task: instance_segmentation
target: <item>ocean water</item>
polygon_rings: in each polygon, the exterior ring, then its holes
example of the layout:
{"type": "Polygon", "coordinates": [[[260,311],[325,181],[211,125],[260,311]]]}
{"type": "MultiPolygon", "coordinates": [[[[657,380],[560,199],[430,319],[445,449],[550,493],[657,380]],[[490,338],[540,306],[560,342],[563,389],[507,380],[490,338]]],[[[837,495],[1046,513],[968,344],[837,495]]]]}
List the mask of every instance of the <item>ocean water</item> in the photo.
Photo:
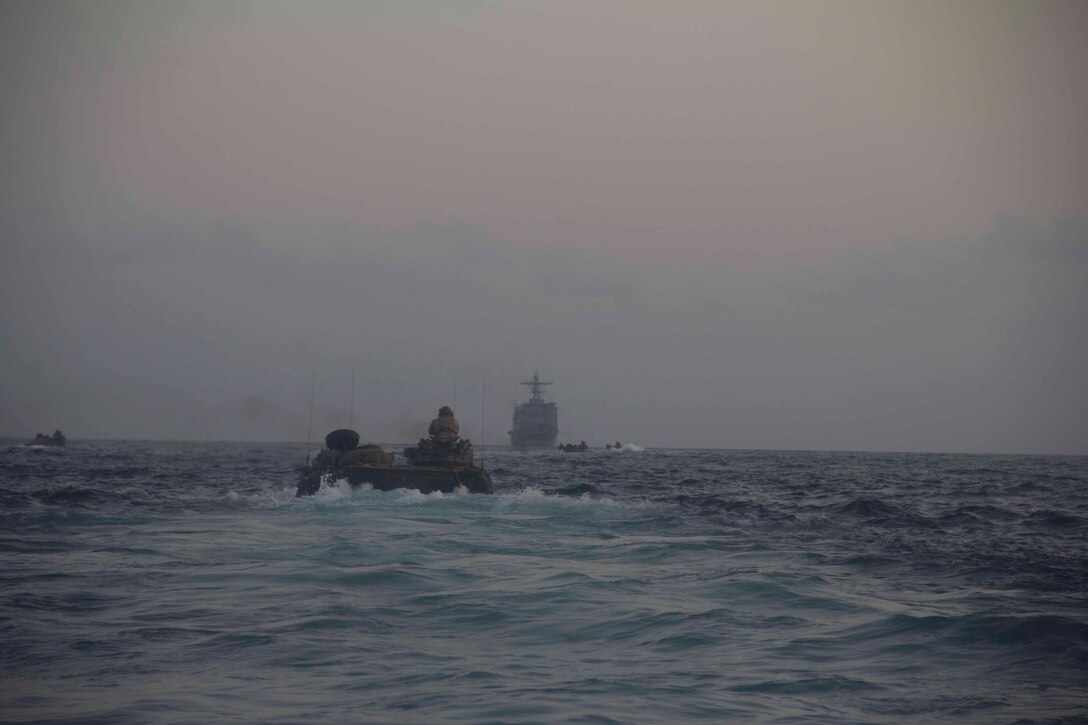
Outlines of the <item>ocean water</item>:
{"type": "Polygon", "coordinates": [[[1058,457],[632,449],[578,453],[479,451],[498,488],[494,497],[328,489],[309,499],[293,498],[303,445],[72,441],[66,450],[0,445],[0,721],[64,723],[611,723],[769,722],[784,723],[1082,723],[1088,721],[1088,457],[1058,457]]]}

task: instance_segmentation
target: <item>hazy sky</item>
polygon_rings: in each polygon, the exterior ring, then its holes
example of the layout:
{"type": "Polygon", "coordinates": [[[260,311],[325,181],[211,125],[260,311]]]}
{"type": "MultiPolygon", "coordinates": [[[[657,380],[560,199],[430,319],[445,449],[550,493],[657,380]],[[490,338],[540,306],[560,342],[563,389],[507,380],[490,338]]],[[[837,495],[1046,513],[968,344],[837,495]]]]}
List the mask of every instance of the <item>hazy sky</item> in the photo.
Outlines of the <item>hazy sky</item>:
{"type": "Polygon", "coordinates": [[[474,441],[504,443],[519,382],[539,368],[560,408],[560,441],[630,441],[646,446],[1088,453],[1088,2],[858,1],[844,2],[0,2],[0,435],[28,438],[60,426],[70,437],[305,440],[315,379],[314,438],[350,422],[352,370],[355,378],[354,425],[366,440],[412,440],[441,404],[451,404],[474,441]]]}

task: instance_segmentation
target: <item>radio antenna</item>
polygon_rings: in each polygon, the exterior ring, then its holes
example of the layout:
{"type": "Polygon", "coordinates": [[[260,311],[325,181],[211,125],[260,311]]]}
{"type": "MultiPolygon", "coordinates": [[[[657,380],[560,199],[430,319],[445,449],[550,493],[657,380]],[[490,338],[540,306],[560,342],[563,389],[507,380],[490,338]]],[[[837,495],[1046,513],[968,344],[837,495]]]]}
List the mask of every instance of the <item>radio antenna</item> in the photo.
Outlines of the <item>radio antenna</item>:
{"type": "Polygon", "coordinates": [[[355,373],[354,368],[351,372],[351,398],[349,420],[349,430],[353,427],[354,399],[355,381],[355,373]]]}
{"type": "Polygon", "coordinates": [[[316,372],[312,370],[311,387],[311,392],[308,427],[307,433],[306,454],[306,466],[309,467],[310,461],[310,451],[312,436],[312,424],[314,403],[314,399],[316,372]]]}

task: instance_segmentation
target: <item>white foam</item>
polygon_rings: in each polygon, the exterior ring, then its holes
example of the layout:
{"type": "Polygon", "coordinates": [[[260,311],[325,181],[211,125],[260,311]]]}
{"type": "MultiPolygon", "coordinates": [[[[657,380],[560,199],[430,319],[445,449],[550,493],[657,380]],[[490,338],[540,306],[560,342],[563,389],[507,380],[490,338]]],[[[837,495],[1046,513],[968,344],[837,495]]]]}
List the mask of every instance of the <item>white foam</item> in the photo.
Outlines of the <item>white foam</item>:
{"type": "Polygon", "coordinates": [[[575,496],[556,495],[536,487],[531,486],[517,492],[498,494],[492,497],[495,502],[495,511],[505,511],[517,506],[526,504],[535,505],[544,504],[550,507],[582,509],[589,508],[617,508],[621,509],[655,507],[659,505],[642,499],[625,500],[604,496],[594,496],[588,492],[575,496]]]}
{"type": "Polygon", "coordinates": [[[338,479],[334,480],[328,477],[322,477],[320,488],[310,497],[324,502],[335,501],[350,497],[352,493],[351,486],[346,478],[338,479]]]}

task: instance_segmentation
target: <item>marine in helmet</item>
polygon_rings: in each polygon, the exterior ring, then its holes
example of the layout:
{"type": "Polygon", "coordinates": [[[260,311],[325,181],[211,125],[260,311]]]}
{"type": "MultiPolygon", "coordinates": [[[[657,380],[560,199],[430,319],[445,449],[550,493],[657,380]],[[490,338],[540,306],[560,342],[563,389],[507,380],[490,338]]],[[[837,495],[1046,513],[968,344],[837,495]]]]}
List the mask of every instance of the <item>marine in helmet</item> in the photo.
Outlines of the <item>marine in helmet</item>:
{"type": "Polygon", "coordinates": [[[431,421],[428,431],[429,438],[420,440],[417,446],[405,449],[404,453],[407,460],[416,465],[429,465],[458,466],[473,465],[473,451],[471,442],[460,437],[460,426],[450,407],[444,405],[439,411],[437,417],[431,421]]]}
{"type": "Polygon", "coordinates": [[[459,437],[459,424],[452,410],[449,406],[442,406],[438,412],[438,417],[432,420],[429,427],[428,433],[432,440],[438,443],[445,444],[450,444],[456,441],[459,437]]]}

